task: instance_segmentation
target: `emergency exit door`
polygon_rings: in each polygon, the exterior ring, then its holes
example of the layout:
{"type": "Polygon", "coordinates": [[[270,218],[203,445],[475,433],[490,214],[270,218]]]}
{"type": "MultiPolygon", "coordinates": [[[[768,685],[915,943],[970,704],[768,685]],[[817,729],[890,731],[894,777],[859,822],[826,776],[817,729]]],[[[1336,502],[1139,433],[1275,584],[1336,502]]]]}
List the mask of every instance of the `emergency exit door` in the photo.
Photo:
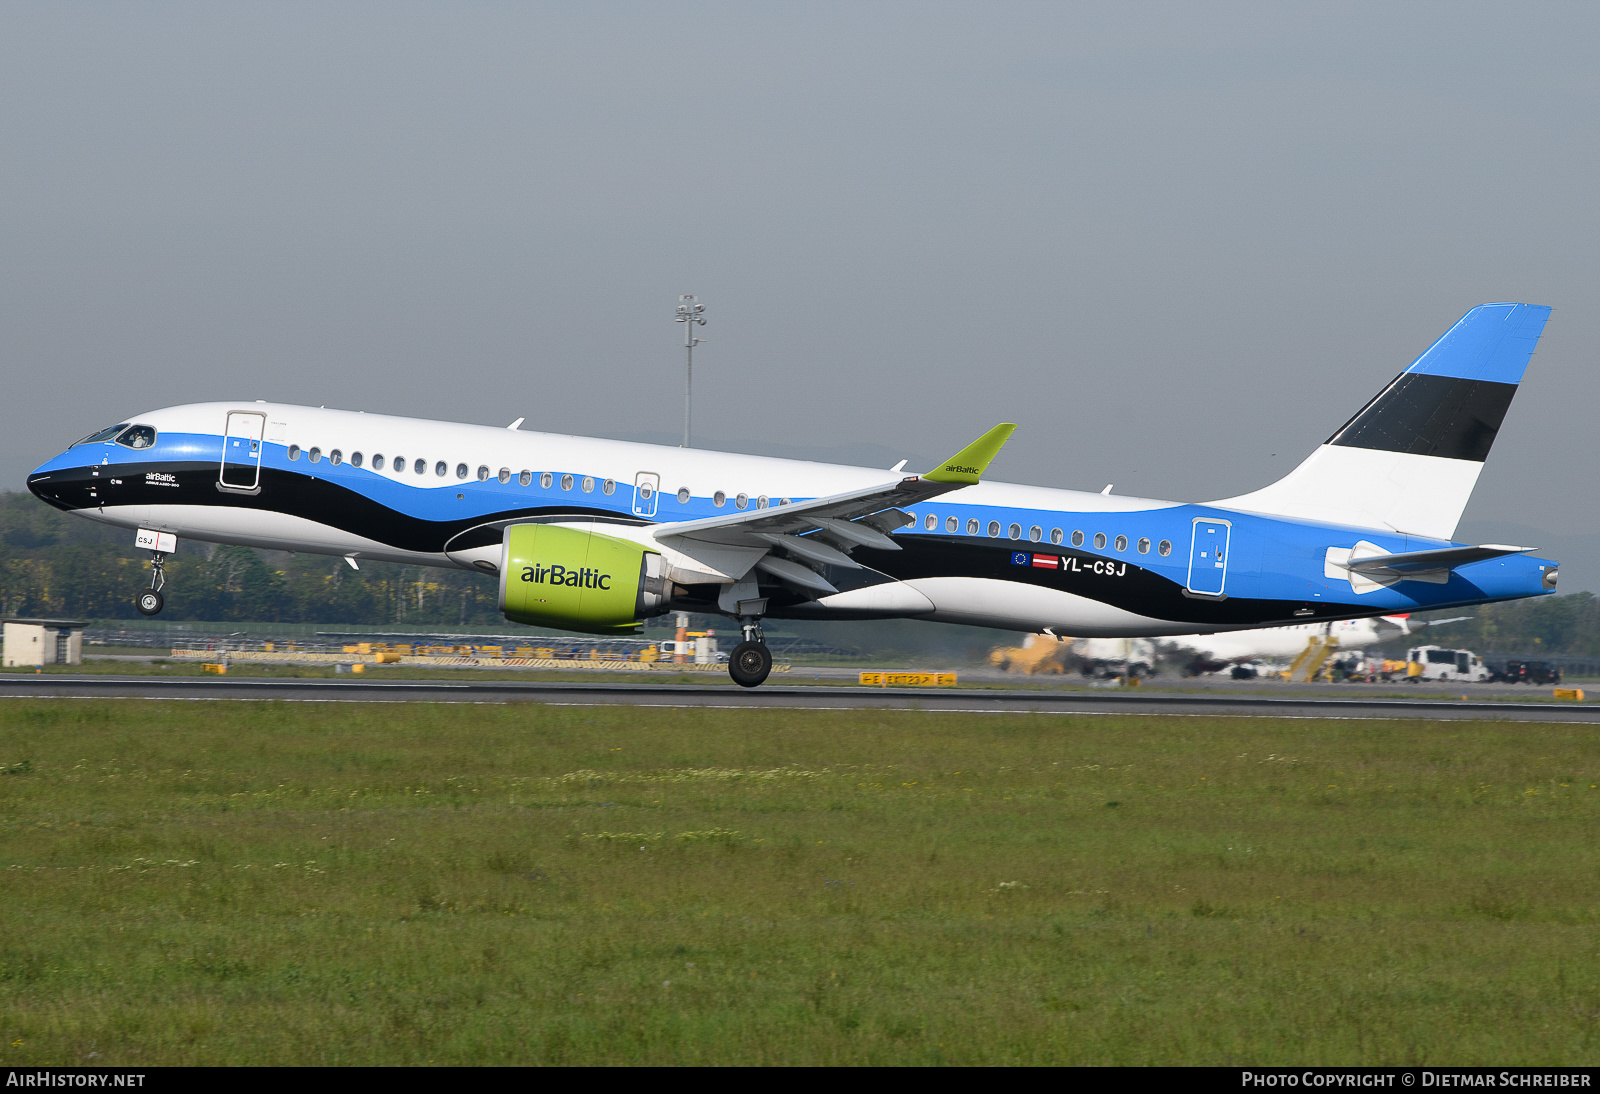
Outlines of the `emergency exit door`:
{"type": "Polygon", "coordinates": [[[652,472],[639,472],[636,477],[635,489],[632,510],[635,515],[653,519],[657,511],[659,488],[659,475],[652,472]]]}
{"type": "Polygon", "coordinates": [[[1231,523],[1227,521],[1197,517],[1194,521],[1189,564],[1187,586],[1189,592],[1203,596],[1222,597],[1224,593],[1228,560],[1230,549],[1231,523]]]}

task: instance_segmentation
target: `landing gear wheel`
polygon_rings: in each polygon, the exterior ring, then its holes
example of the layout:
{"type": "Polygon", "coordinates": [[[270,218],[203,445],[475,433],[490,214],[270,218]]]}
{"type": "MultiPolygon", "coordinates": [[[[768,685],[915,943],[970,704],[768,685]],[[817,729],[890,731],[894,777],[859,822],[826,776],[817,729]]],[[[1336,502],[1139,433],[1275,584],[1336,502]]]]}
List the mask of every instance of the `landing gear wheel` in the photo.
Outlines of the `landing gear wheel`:
{"type": "Polygon", "coordinates": [[[137,610],[143,615],[152,616],[157,614],[163,609],[164,599],[160,592],[152,589],[140,594],[136,601],[137,610]]]}
{"type": "Polygon", "coordinates": [[[744,641],[737,645],[731,653],[729,661],[729,673],[735,683],[748,688],[757,687],[768,678],[772,666],[772,656],[764,643],[756,641],[744,641]]]}

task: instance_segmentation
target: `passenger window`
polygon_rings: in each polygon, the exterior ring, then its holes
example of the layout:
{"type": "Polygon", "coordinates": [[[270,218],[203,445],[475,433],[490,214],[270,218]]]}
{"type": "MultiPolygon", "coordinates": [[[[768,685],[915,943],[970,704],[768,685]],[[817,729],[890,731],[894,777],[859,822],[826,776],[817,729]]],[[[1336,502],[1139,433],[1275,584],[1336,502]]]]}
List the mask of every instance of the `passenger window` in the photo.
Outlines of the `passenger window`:
{"type": "Polygon", "coordinates": [[[156,439],[156,433],[153,428],[145,425],[139,425],[131,428],[116,438],[116,443],[135,449],[145,449],[153,446],[156,439]]]}
{"type": "MultiPolygon", "coordinates": [[[[520,485],[525,487],[531,485],[532,481],[532,473],[528,470],[523,470],[519,473],[518,480],[520,485]]],[[[545,476],[545,480],[542,485],[548,486],[548,476],[545,476]]]]}
{"type": "Polygon", "coordinates": [[[435,472],[436,476],[442,477],[446,475],[448,471],[448,466],[446,462],[441,460],[436,462],[435,467],[435,472]]]}
{"type": "Polygon", "coordinates": [[[1000,525],[998,521],[989,521],[987,528],[987,535],[991,538],[998,538],[1000,534],[1000,525]]]}
{"type": "Polygon", "coordinates": [[[421,475],[426,473],[426,460],[418,457],[413,464],[413,470],[415,474],[421,475]]]}
{"type": "Polygon", "coordinates": [[[938,517],[934,514],[928,514],[925,518],[924,525],[925,529],[931,531],[936,529],[938,525],[938,517]]]}
{"type": "Polygon", "coordinates": [[[1059,528],[1052,528],[1050,535],[1050,540],[1052,544],[1059,545],[1063,542],[1063,531],[1059,528]]]}
{"type": "Polygon", "coordinates": [[[607,478],[602,485],[602,493],[608,496],[614,494],[616,487],[616,483],[614,479],[607,478]]]}
{"type": "Polygon", "coordinates": [[[980,522],[975,518],[971,518],[967,521],[966,528],[967,535],[975,535],[979,534],[980,528],[980,522]]]}
{"type": "Polygon", "coordinates": [[[301,453],[301,448],[297,445],[290,445],[287,453],[289,461],[297,461],[301,453]]]}
{"type": "Polygon", "coordinates": [[[677,499],[680,504],[686,504],[690,501],[691,493],[687,488],[680,488],[677,492],[677,499]]]}
{"type": "Polygon", "coordinates": [[[490,469],[485,465],[480,465],[477,470],[477,481],[486,481],[490,476],[490,469]]]}
{"type": "Polygon", "coordinates": [[[455,470],[455,475],[458,480],[462,480],[466,479],[469,473],[469,468],[467,464],[463,463],[458,463],[455,470]]]}
{"type": "Polygon", "coordinates": [[[1029,537],[1031,541],[1036,542],[1041,541],[1043,534],[1041,526],[1031,526],[1029,533],[1029,537]]]}
{"type": "Polygon", "coordinates": [[[338,449],[334,449],[329,454],[330,462],[335,465],[340,465],[343,461],[343,456],[342,451],[338,449]]]}
{"type": "Polygon", "coordinates": [[[371,465],[374,470],[383,470],[385,465],[385,457],[381,454],[375,454],[372,458],[371,465]]]}
{"type": "Polygon", "coordinates": [[[1114,545],[1116,551],[1123,552],[1127,550],[1128,541],[1126,535],[1117,535],[1114,545]]]}
{"type": "Polygon", "coordinates": [[[1084,542],[1084,533],[1080,530],[1074,530],[1071,536],[1071,544],[1075,547],[1081,547],[1084,542]]]}
{"type": "Polygon", "coordinates": [[[757,508],[761,510],[767,509],[769,506],[769,499],[765,496],[758,496],[757,501],[757,508]]]}
{"type": "Polygon", "coordinates": [[[959,517],[951,516],[946,519],[946,531],[952,533],[959,531],[959,517]]]}
{"type": "Polygon", "coordinates": [[[735,497],[735,504],[737,509],[742,510],[747,509],[749,502],[748,494],[740,493],[735,497]]]}
{"type": "Polygon", "coordinates": [[[552,473],[547,472],[540,475],[540,486],[544,489],[550,489],[554,481],[552,473]]]}
{"type": "Polygon", "coordinates": [[[392,469],[394,473],[399,474],[404,472],[406,468],[406,459],[402,455],[394,458],[392,465],[392,469]]]}
{"type": "Polygon", "coordinates": [[[358,451],[351,453],[350,462],[353,466],[360,468],[363,464],[363,454],[358,451]]]}
{"type": "Polygon", "coordinates": [[[1093,544],[1096,549],[1104,549],[1107,543],[1107,536],[1103,533],[1095,533],[1093,540],[1093,544]]]}
{"type": "Polygon", "coordinates": [[[713,498],[713,503],[715,507],[720,508],[725,506],[727,498],[725,492],[719,490],[714,493],[713,498]]]}
{"type": "Polygon", "coordinates": [[[308,452],[310,462],[314,464],[320,462],[322,457],[322,453],[319,447],[313,446],[308,452]]]}
{"type": "Polygon", "coordinates": [[[512,476],[510,469],[503,466],[498,472],[497,477],[498,481],[503,484],[509,483],[512,476]]]}
{"type": "Polygon", "coordinates": [[[1164,557],[1171,555],[1172,547],[1170,541],[1166,540],[1161,540],[1158,546],[1158,554],[1164,557]]]}
{"type": "Polygon", "coordinates": [[[1008,528],[1009,537],[1013,540],[1017,540],[1021,538],[1021,526],[1014,523],[1008,528]]]}
{"type": "Polygon", "coordinates": [[[589,476],[585,476],[581,485],[583,492],[588,493],[592,493],[595,486],[595,481],[593,477],[589,476]]]}
{"type": "Polygon", "coordinates": [[[1150,551],[1151,542],[1148,538],[1139,538],[1137,545],[1137,551],[1142,554],[1146,554],[1150,551]]]}
{"type": "Polygon", "coordinates": [[[569,474],[564,474],[561,479],[561,490],[568,491],[572,489],[574,481],[574,477],[569,474]]]}

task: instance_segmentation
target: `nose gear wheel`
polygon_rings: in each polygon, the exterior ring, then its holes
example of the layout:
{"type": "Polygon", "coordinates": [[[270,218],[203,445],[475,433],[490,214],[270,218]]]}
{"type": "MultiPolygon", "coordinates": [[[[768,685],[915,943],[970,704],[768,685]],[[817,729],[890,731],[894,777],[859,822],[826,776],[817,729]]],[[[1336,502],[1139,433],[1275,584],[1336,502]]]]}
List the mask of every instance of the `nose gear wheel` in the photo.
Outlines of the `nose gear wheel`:
{"type": "Polygon", "coordinates": [[[161,591],[164,586],[164,565],[166,554],[159,551],[151,551],[152,573],[151,588],[136,598],[136,608],[143,615],[152,616],[158,614],[164,606],[164,600],[161,591]]]}

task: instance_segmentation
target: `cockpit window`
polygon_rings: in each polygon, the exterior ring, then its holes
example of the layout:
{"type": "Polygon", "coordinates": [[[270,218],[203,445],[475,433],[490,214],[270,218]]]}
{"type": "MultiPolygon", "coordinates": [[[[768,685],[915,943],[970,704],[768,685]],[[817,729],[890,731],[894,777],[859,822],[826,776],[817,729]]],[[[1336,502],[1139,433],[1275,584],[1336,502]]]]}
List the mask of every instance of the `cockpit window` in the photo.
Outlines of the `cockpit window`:
{"type": "Polygon", "coordinates": [[[94,433],[75,443],[74,448],[78,445],[109,441],[119,433],[128,427],[129,423],[121,423],[94,433]]]}
{"type": "Polygon", "coordinates": [[[154,446],[157,436],[155,428],[145,425],[134,425],[116,438],[116,443],[135,449],[146,449],[154,446]]]}

